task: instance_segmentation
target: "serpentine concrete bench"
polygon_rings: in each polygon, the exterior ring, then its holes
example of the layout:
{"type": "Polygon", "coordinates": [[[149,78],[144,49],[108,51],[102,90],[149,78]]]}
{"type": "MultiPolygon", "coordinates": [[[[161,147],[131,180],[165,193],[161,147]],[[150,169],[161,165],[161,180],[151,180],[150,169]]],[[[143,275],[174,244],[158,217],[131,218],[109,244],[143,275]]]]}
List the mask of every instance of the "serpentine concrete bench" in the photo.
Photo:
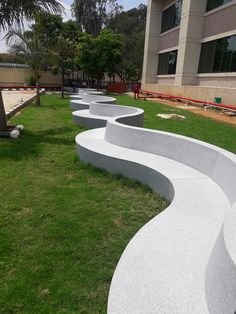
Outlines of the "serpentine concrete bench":
{"type": "Polygon", "coordinates": [[[108,314],[124,314],[146,314],[153,313],[170,314],[174,313],[183,314],[202,314],[206,313],[217,314],[235,314],[236,308],[236,155],[217,147],[197,140],[174,134],[135,127],[135,121],[139,127],[142,113],[139,109],[108,105],[104,106],[92,105],[83,122],[87,124],[87,118],[91,115],[91,128],[94,121],[94,127],[98,123],[94,116],[98,116],[99,109],[103,120],[107,117],[107,127],[87,131],[80,134],[76,137],[77,150],[81,160],[107,170],[112,173],[118,173],[130,178],[138,180],[150,186],[154,192],[158,192],[171,202],[170,206],[144,226],[131,240],[121,257],[113,277],[110,289],[108,304],[108,314]]]}
{"type": "Polygon", "coordinates": [[[81,93],[86,93],[92,91],[97,91],[97,89],[93,88],[75,88],[75,89],[78,94],[81,93]]]}
{"type": "Polygon", "coordinates": [[[105,96],[95,95],[83,94],[82,97],[82,99],[71,99],[70,102],[71,108],[74,110],[78,110],[89,109],[90,104],[93,102],[107,104],[105,103],[112,104],[116,103],[116,99],[111,97],[105,96]]]}
{"type": "Polygon", "coordinates": [[[90,104],[90,108],[85,110],[80,110],[72,112],[73,118],[75,123],[81,126],[88,128],[98,128],[105,127],[108,121],[116,117],[126,115],[130,115],[125,119],[129,119],[129,125],[142,126],[143,124],[143,110],[129,107],[125,106],[111,105],[96,103],[95,102],[90,104]]]}
{"type": "Polygon", "coordinates": [[[100,96],[104,95],[104,93],[99,91],[94,91],[96,90],[92,91],[93,90],[89,91],[85,91],[81,90],[83,91],[80,90],[78,94],[74,94],[70,96],[70,99],[73,100],[78,100],[82,99],[84,95],[89,95],[100,96]]]}

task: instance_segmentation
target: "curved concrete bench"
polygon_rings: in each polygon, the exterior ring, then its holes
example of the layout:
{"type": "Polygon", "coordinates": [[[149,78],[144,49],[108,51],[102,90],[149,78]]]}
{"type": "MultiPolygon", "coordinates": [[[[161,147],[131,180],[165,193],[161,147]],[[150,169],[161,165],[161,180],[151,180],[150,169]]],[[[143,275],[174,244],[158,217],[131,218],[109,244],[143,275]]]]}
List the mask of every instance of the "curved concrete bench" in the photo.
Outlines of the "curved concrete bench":
{"type": "Polygon", "coordinates": [[[95,95],[83,94],[82,97],[82,99],[75,99],[77,100],[71,99],[70,102],[71,108],[74,110],[78,110],[89,109],[89,107],[92,102],[101,103],[105,104],[106,103],[110,104],[114,104],[116,103],[116,99],[111,97],[105,96],[95,95]]]}
{"type": "Polygon", "coordinates": [[[104,93],[99,91],[93,90],[86,90],[88,91],[79,90],[79,93],[78,94],[74,94],[70,96],[70,100],[78,100],[82,99],[84,95],[89,95],[100,96],[104,95],[104,93]]]}
{"type": "MultiPolygon", "coordinates": [[[[163,313],[167,314],[172,313],[187,314],[191,313],[234,314],[236,306],[236,156],[222,149],[206,143],[175,134],[145,129],[128,125],[130,115],[134,126],[135,114],[135,108],[125,114],[126,107],[123,107],[122,116],[112,118],[109,112],[106,128],[97,129],[84,132],[76,137],[76,142],[78,153],[83,161],[105,169],[113,173],[119,173],[147,184],[155,191],[166,197],[171,203],[168,208],[145,225],[131,240],[120,259],[114,274],[111,285],[108,304],[108,313],[120,314],[127,313],[163,313]]],[[[95,115],[99,114],[99,106],[95,106],[95,115]]],[[[102,119],[105,118],[103,105],[101,109],[102,119]]],[[[140,115],[137,111],[137,120],[140,124],[140,115]]],[[[110,112],[113,106],[107,105],[110,112]]]]}
{"type": "Polygon", "coordinates": [[[79,94],[91,92],[93,92],[98,91],[94,88],[79,88],[78,91],[79,94]]]}
{"type": "Polygon", "coordinates": [[[80,110],[72,112],[73,118],[75,123],[81,126],[88,128],[98,128],[105,127],[108,121],[114,117],[122,117],[123,115],[127,116],[126,121],[128,119],[127,123],[130,125],[139,126],[143,126],[143,110],[124,106],[113,105],[96,103],[95,102],[90,104],[90,108],[85,110],[80,110]]]}
{"type": "Polygon", "coordinates": [[[79,95],[83,96],[83,95],[87,94],[88,95],[104,95],[104,93],[100,91],[94,90],[87,91],[81,90],[79,91],[79,95]]]}
{"type": "Polygon", "coordinates": [[[93,91],[97,91],[97,89],[93,88],[75,88],[77,94],[90,92],[93,91]]]}

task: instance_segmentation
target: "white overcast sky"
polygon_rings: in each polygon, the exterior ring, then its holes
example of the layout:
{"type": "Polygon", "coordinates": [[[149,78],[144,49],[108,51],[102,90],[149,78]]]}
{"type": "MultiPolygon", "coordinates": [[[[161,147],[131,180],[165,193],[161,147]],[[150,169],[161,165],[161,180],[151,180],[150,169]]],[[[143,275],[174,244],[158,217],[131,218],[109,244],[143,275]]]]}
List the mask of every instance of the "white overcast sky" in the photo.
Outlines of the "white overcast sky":
{"type": "MultiPolygon", "coordinates": [[[[118,3],[123,6],[125,10],[128,10],[134,7],[136,7],[141,3],[146,3],[146,0],[118,0],[118,3]]],[[[61,0],[60,2],[62,3],[65,9],[65,14],[64,19],[67,20],[72,18],[71,15],[71,11],[70,9],[73,2],[73,0],[61,0]]],[[[0,53],[8,51],[7,50],[7,48],[3,39],[4,34],[1,30],[0,32],[0,53]]]]}

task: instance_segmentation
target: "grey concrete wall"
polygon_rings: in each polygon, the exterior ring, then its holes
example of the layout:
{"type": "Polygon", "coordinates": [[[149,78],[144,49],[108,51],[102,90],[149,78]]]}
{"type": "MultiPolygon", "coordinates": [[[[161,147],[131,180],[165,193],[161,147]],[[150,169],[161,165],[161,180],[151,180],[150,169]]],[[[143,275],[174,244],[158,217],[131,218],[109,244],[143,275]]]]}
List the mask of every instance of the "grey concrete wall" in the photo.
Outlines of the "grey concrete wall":
{"type": "MultiPolygon", "coordinates": [[[[217,88],[223,88],[232,89],[236,89],[236,72],[235,75],[225,73],[220,75],[215,74],[215,76],[211,74],[212,75],[206,75],[208,74],[198,77],[197,78],[197,85],[200,86],[204,86],[209,88],[210,90],[210,87],[217,88]]],[[[236,102],[236,100],[235,98],[230,101],[232,102],[236,102]]],[[[230,94],[230,89],[229,92],[230,94]]]]}
{"type": "Polygon", "coordinates": [[[206,5],[206,0],[183,0],[182,16],[181,20],[179,40],[178,58],[177,62],[176,73],[176,77],[175,84],[180,86],[183,85],[196,85],[196,75],[198,71],[199,59],[200,59],[201,43],[200,45],[204,20],[204,16],[206,5]]]}
{"type": "Polygon", "coordinates": [[[159,84],[162,85],[174,85],[175,83],[175,76],[171,77],[173,76],[159,76],[158,74],[157,79],[158,86],[159,84]]]}
{"type": "Polygon", "coordinates": [[[156,83],[156,78],[158,62],[157,53],[159,50],[160,37],[159,36],[161,31],[162,15],[162,1],[158,0],[148,0],[147,18],[146,27],[146,35],[145,39],[144,58],[143,65],[142,82],[143,84],[148,83],[156,83]]]}
{"type": "Polygon", "coordinates": [[[165,33],[162,35],[160,35],[160,42],[159,51],[174,47],[178,46],[179,40],[179,36],[180,30],[181,29],[177,28],[172,31],[165,33]]]}
{"type": "Polygon", "coordinates": [[[203,30],[202,37],[207,37],[212,36],[226,32],[236,29],[236,2],[234,5],[224,8],[221,10],[212,13],[208,15],[204,18],[204,26],[203,30]]]}
{"type": "Polygon", "coordinates": [[[163,9],[164,9],[170,6],[174,3],[174,0],[162,0],[163,4],[163,9]]]}
{"type": "Polygon", "coordinates": [[[193,99],[209,102],[213,102],[215,97],[222,97],[222,100],[224,104],[230,104],[236,107],[236,88],[226,88],[211,87],[189,86],[188,85],[182,86],[168,85],[150,84],[143,84],[142,87],[144,90],[153,91],[158,91],[158,92],[175,96],[180,96],[193,99]]]}

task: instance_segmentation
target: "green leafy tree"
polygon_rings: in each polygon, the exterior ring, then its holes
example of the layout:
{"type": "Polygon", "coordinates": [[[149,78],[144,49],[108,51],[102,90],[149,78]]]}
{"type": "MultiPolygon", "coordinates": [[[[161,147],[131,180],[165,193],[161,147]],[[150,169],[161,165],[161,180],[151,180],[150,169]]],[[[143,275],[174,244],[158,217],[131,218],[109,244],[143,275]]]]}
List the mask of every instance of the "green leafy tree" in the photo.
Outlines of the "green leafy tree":
{"type": "Polygon", "coordinates": [[[114,78],[115,75],[117,70],[117,66],[119,65],[122,60],[123,38],[123,36],[119,34],[115,34],[113,31],[109,30],[103,30],[99,36],[95,39],[95,41],[98,57],[99,58],[98,62],[101,62],[103,67],[104,72],[107,72],[109,77],[114,78]]]}
{"type": "Polygon", "coordinates": [[[62,16],[49,13],[41,13],[43,14],[38,14],[36,18],[35,17],[35,22],[31,27],[32,31],[33,31],[37,34],[40,41],[44,44],[46,48],[50,48],[51,47],[56,43],[57,37],[61,34],[63,27],[63,23],[62,16]]]}
{"type": "Polygon", "coordinates": [[[93,86],[95,81],[96,80],[100,80],[102,79],[104,74],[104,70],[103,66],[100,61],[98,63],[99,58],[97,49],[96,48],[96,44],[95,39],[92,35],[88,34],[83,34],[79,40],[78,47],[77,45],[78,51],[76,57],[75,62],[77,66],[78,67],[88,75],[89,80],[93,86]]]}
{"type": "Polygon", "coordinates": [[[68,39],[74,43],[75,44],[77,44],[79,39],[81,36],[81,29],[77,24],[75,21],[69,20],[68,21],[63,23],[63,27],[62,31],[63,37],[68,39]]]}
{"type": "Polygon", "coordinates": [[[76,49],[74,42],[67,38],[64,38],[61,34],[58,38],[53,50],[50,51],[50,56],[53,67],[53,72],[56,73],[61,73],[61,97],[64,98],[64,96],[65,74],[69,71],[73,69],[76,49]]]}
{"type": "Polygon", "coordinates": [[[124,38],[124,47],[123,54],[125,57],[119,67],[118,73],[122,81],[127,81],[131,76],[126,74],[129,73],[134,72],[138,75],[132,75],[131,81],[133,81],[135,76],[137,78],[134,80],[139,80],[141,75],[142,70],[143,58],[144,47],[145,33],[146,17],[147,9],[146,5],[142,4],[135,8],[134,8],[125,12],[122,12],[116,15],[109,21],[108,26],[110,28],[116,33],[123,34],[124,38]]]}
{"type": "Polygon", "coordinates": [[[133,64],[126,64],[124,68],[124,74],[123,72],[124,77],[124,81],[127,83],[130,83],[137,82],[140,78],[141,73],[140,72],[138,68],[133,64]]]}
{"type": "Polygon", "coordinates": [[[80,34],[79,28],[75,22],[70,20],[64,23],[63,24],[62,17],[54,14],[47,13],[38,15],[35,21],[35,25],[32,25],[32,29],[37,35],[37,37],[42,45],[45,49],[44,58],[42,55],[41,62],[42,60],[41,66],[51,69],[54,74],[61,73],[62,77],[62,98],[64,98],[64,90],[65,74],[73,70],[74,64],[74,58],[76,45],[80,34]]]}
{"type": "MultiPolygon", "coordinates": [[[[43,0],[45,1],[39,0],[1,0],[0,7],[0,29],[7,29],[13,25],[14,23],[19,24],[23,24],[24,18],[29,19],[33,19],[40,13],[44,12],[48,12],[61,13],[63,10],[63,8],[59,1],[55,0],[43,0]]],[[[0,91],[0,130],[5,130],[7,127],[7,122],[6,117],[3,100],[1,90],[0,91]]]]}
{"type": "Polygon", "coordinates": [[[39,87],[40,71],[42,68],[47,54],[47,50],[45,47],[44,43],[40,40],[40,36],[33,27],[34,31],[29,31],[23,32],[20,30],[10,30],[6,37],[8,45],[10,46],[10,51],[15,54],[23,57],[24,59],[30,67],[34,71],[34,75],[37,89],[36,105],[40,107],[40,91],[39,87]]]}
{"type": "Polygon", "coordinates": [[[113,30],[114,32],[124,34],[122,35],[128,36],[134,33],[138,33],[143,31],[145,29],[146,23],[147,6],[143,4],[140,4],[137,8],[133,8],[127,11],[119,12],[110,19],[107,25],[107,27],[113,30]]]}
{"type": "Polygon", "coordinates": [[[121,11],[122,7],[118,5],[117,0],[74,0],[72,7],[73,12],[77,22],[82,31],[94,35],[98,35],[101,31],[108,23],[110,19],[121,11]]]}
{"type": "Polygon", "coordinates": [[[88,34],[84,34],[79,41],[78,48],[77,58],[76,62],[80,67],[89,77],[93,86],[95,82],[95,79],[99,85],[101,80],[104,76],[104,72],[108,72],[109,75],[112,76],[116,73],[117,66],[121,61],[122,57],[123,37],[119,34],[115,34],[110,30],[103,30],[99,36],[95,37],[88,34]]]}

